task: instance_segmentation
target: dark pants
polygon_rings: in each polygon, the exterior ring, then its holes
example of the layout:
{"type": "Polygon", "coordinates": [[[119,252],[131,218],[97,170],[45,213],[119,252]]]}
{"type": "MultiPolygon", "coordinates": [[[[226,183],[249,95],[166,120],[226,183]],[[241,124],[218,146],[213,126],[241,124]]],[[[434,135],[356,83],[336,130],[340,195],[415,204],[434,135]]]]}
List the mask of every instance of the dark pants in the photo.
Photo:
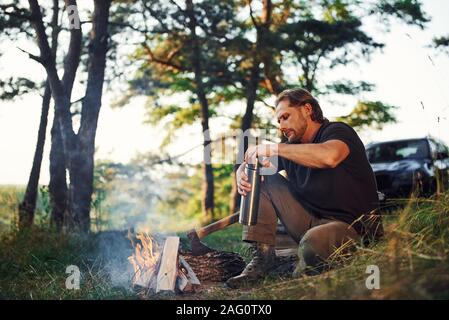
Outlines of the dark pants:
{"type": "Polygon", "coordinates": [[[257,224],[243,229],[243,241],[256,242],[275,245],[277,220],[278,217],[285,227],[290,236],[300,245],[300,257],[307,266],[317,265],[321,261],[327,260],[336,250],[345,244],[360,240],[360,236],[349,224],[339,221],[327,219],[319,219],[308,213],[297,199],[293,196],[288,187],[288,180],[279,174],[268,176],[264,176],[264,180],[261,184],[261,191],[257,224]]]}

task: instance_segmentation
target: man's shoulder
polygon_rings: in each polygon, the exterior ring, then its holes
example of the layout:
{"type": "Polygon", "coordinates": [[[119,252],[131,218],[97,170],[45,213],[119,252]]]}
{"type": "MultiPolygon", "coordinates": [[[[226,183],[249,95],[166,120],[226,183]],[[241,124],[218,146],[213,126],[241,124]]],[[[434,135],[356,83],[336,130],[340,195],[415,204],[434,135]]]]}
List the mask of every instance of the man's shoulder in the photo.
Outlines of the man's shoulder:
{"type": "Polygon", "coordinates": [[[323,137],[337,133],[345,135],[354,136],[358,136],[357,132],[349,125],[343,122],[333,121],[327,121],[327,122],[323,124],[323,127],[321,131],[321,136],[323,137]]]}
{"type": "Polygon", "coordinates": [[[338,121],[327,121],[329,122],[325,123],[325,130],[338,129],[340,128],[352,131],[352,132],[356,132],[355,131],[351,126],[346,123],[338,121]]]}

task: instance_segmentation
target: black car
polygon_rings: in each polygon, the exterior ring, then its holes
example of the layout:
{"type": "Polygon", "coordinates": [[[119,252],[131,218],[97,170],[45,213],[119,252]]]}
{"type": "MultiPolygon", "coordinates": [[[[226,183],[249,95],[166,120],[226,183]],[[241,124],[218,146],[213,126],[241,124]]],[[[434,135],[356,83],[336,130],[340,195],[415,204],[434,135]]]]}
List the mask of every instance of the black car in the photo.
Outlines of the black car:
{"type": "Polygon", "coordinates": [[[378,190],[384,194],[388,198],[397,198],[408,197],[414,192],[421,196],[428,196],[438,191],[448,190],[449,182],[449,148],[441,141],[432,137],[425,137],[427,138],[398,140],[376,143],[371,143],[366,146],[367,156],[375,174],[378,190]]]}

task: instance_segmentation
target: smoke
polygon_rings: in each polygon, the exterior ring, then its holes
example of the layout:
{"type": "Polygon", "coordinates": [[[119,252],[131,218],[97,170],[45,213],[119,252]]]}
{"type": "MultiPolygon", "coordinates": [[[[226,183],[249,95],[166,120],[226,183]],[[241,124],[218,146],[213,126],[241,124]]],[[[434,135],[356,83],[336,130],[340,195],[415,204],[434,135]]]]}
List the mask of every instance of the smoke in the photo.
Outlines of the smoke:
{"type": "Polygon", "coordinates": [[[126,165],[108,162],[100,162],[96,168],[96,186],[92,224],[96,232],[94,241],[96,245],[95,257],[101,264],[102,271],[107,274],[113,286],[131,290],[134,274],[133,268],[128,259],[134,252],[135,233],[144,232],[152,236],[157,241],[161,243],[163,238],[177,231],[184,231],[192,227],[197,222],[182,217],[182,212],[174,215],[161,211],[157,204],[165,199],[170,183],[160,171],[153,168],[144,171],[141,166],[130,164],[126,165]]]}
{"type": "Polygon", "coordinates": [[[108,275],[112,285],[115,287],[122,287],[130,290],[134,273],[133,269],[128,260],[128,258],[133,252],[133,248],[131,242],[127,237],[127,231],[105,231],[95,235],[96,249],[96,256],[101,262],[103,272],[108,275]]]}

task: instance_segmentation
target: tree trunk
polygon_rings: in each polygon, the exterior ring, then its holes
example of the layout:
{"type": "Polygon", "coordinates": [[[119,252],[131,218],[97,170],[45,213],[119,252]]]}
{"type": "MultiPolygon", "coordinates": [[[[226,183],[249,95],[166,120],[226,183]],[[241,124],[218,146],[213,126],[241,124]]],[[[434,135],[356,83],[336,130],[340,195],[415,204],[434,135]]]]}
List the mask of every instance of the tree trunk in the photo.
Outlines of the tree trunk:
{"type": "Polygon", "coordinates": [[[38,186],[45,142],[49,108],[51,99],[51,92],[48,80],[45,85],[45,89],[42,104],[42,108],[38,133],[38,137],[33,160],[33,163],[29,178],[24,197],[22,201],[19,205],[19,229],[30,227],[33,223],[38,193],[38,186]]]}
{"type": "MultiPolygon", "coordinates": [[[[49,80],[47,79],[45,86],[42,102],[42,107],[39,127],[38,132],[38,137],[32,167],[24,197],[22,201],[19,205],[19,229],[28,227],[33,224],[38,192],[39,179],[45,143],[49,109],[52,95],[49,80]]],[[[51,52],[54,57],[56,54],[59,32],[58,23],[59,9],[58,0],[53,0],[52,15],[51,26],[52,30],[51,37],[51,52]]]]}
{"type": "Polygon", "coordinates": [[[64,218],[66,214],[68,197],[66,169],[62,140],[58,119],[55,116],[53,123],[51,134],[50,167],[50,180],[49,187],[51,206],[52,209],[51,214],[51,224],[59,233],[62,229],[64,218]]]}
{"type": "Polygon", "coordinates": [[[65,224],[68,230],[85,233],[90,232],[90,211],[91,199],[93,191],[93,179],[94,155],[93,148],[87,148],[79,143],[78,152],[77,150],[76,155],[72,155],[72,165],[69,176],[70,176],[69,203],[69,214],[66,220],[65,224]]]}
{"type": "Polygon", "coordinates": [[[202,166],[203,172],[203,181],[202,190],[203,194],[202,201],[202,208],[204,217],[206,221],[213,218],[214,204],[214,183],[213,170],[211,162],[211,154],[209,126],[209,104],[205,93],[202,74],[202,55],[196,32],[196,24],[197,26],[192,0],[186,0],[186,11],[189,22],[189,27],[193,44],[192,59],[192,63],[194,70],[196,90],[197,95],[201,108],[201,121],[203,133],[203,145],[204,149],[203,154],[203,162],[202,166]]]}
{"type": "MultiPolygon", "coordinates": [[[[272,0],[263,0],[263,4],[260,25],[253,20],[257,33],[253,64],[248,83],[243,85],[247,87],[246,94],[246,99],[247,101],[245,113],[242,119],[241,130],[244,132],[251,127],[254,116],[254,106],[257,96],[257,91],[260,79],[260,71],[261,73],[260,63],[264,61],[264,68],[266,76],[266,81],[269,82],[269,87],[271,88],[276,87],[272,90],[279,90],[278,83],[267,78],[273,76],[273,71],[268,64],[271,58],[269,45],[266,44],[266,39],[270,31],[269,28],[271,24],[272,12],[272,0]]],[[[236,171],[241,164],[235,164],[234,169],[232,183],[232,188],[230,198],[230,213],[233,213],[237,211],[240,205],[241,196],[238,194],[236,179],[236,171]]],[[[248,143],[244,140],[238,142],[238,144],[243,143],[243,148],[239,145],[237,159],[243,159],[243,156],[248,147],[248,143]]]]}
{"type": "MultiPolygon", "coordinates": [[[[254,64],[252,68],[251,73],[250,79],[246,86],[247,89],[246,94],[246,106],[245,113],[242,119],[241,128],[242,132],[244,133],[251,128],[252,123],[254,115],[254,107],[257,95],[257,91],[259,79],[259,65],[258,61],[254,61],[254,64]]],[[[238,162],[234,167],[232,182],[232,186],[230,198],[230,213],[233,213],[239,210],[241,197],[237,190],[236,175],[236,171],[240,165],[238,162]]],[[[248,143],[246,139],[242,139],[244,140],[238,141],[238,152],[237,159],[243,159],[244,154],[248,147],[248,143]],[[243,147],[242,149],[241,143],[243,143],[243,147]]]]}
{"type": "Polygon", "coordinates": [[[93,190],[94,168],[95,137],[100,109],[106,62],[106,55],[108,48],[108,23],[111,0],[94,0],[93,24],[89,49],[89,58],[88,75],[86,93],[82,105],[80,129],[75,140],[75,147],[70,156],[71,162],[69,169],[70,182],[69,197],[69,218],[67,222],[67,226],[69,230],[86,233],[90,231],[90,209],[93,190]]]}
{"type": "MultiPolygon", "coordinates": [[[[73,129],[72,116],[70,112],[70,101],[71,91],[79,63],[82,35],[81,29],[72,28],[68,53],[65,58],[63,81],[58,76],[55,59],[51,52],[44,26],[40,7],[37,0],[28,0],[33,18],[32,24],[36,32],[38,45],[41,53],[39,60],[45,67],[50,84],[53,98],[55,102],[55,116],[58,121],[66,166],[69,171],[70,182],[68,215],[65,223],[70,231],[88,232],[90,228],[90,205],[93,186],[93,160],[95,141],[95,137],[102,96],[108,39],[108,23],[111,0],[94,0],[94,7],[92,29],[90,33],[89,58],[87,85],[81,113],[81,125],[77,135],[73,129]]],[[[75,0],[65,0],[68,5],[76,4],[75,0]]]]}

